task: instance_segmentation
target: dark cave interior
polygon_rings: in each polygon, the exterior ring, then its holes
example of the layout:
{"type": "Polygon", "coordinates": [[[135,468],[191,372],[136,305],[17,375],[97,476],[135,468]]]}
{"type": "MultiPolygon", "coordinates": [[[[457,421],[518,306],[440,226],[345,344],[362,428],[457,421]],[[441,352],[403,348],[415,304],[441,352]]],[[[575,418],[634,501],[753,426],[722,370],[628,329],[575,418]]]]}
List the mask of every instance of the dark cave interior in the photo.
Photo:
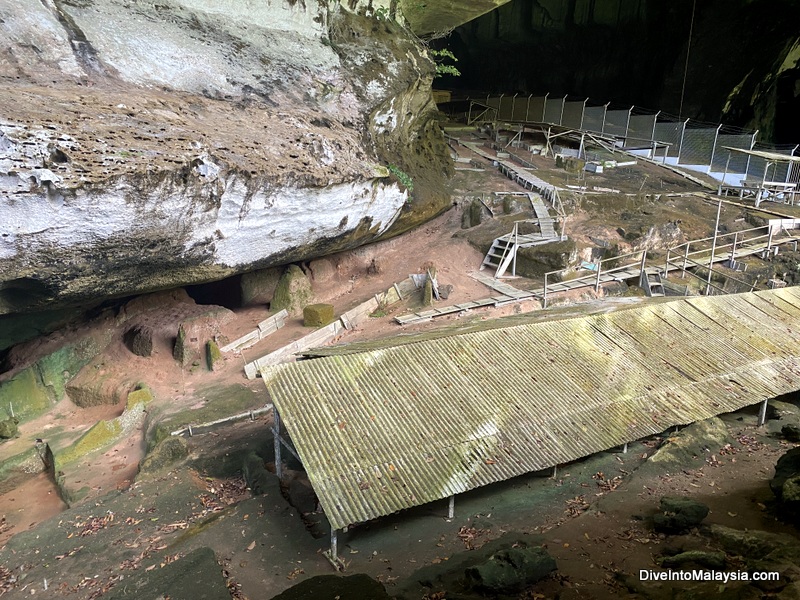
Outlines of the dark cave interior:
{"type": "Polygon", "coordinates": [[[800,70],[783,64],[797,40],[797,24],[800,19],[800,3],[792,0],[768,1],[723,0],[658,2],[653,0],[513,0],[495,10],[454,30],[449,36],[432,41],[432,47],[450,49],[458,59],[459,76],[443,75],[435,86],[477,96],[482,93],[533,94],[587,98],[602,105],[608,102],[637,106],[687,118],[760,130],[760,140],[783,144],[800,142],[800,121],[795,117],[800,109],[800,70]]]}

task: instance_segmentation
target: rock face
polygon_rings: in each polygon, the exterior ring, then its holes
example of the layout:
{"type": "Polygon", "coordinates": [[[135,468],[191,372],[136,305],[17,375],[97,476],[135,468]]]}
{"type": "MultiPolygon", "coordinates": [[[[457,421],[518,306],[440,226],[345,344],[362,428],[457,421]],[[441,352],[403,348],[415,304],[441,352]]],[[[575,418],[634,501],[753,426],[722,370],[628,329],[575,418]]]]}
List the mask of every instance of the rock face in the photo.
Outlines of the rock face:
{"type": "Polygon", "coordinates": [[[555,560],[541,546],[531,548],[514,548],[498,552],[486,562],[466,570],[465,574],[470,587],[483,594],[489,595],[518,593],[546,576],[557,568],[555,560]]]}
{"type": "Polygon", "coordinates": [[[430,90],[434,65],[408,30],[360,2],[274,0],[270,3],[197,0],[169,0],[155,4],[131,4],[116,0],[23,0],[3,7],[0,22],[0,296],[0,315],[215,280],[237,273],[302,260],[353,247],[408,228],[435,215],[448,207],[442,179],[452,166],[434,117],[430,90]],[[389,164],[415,181],[413,199],[390,174],[389,164]]]}

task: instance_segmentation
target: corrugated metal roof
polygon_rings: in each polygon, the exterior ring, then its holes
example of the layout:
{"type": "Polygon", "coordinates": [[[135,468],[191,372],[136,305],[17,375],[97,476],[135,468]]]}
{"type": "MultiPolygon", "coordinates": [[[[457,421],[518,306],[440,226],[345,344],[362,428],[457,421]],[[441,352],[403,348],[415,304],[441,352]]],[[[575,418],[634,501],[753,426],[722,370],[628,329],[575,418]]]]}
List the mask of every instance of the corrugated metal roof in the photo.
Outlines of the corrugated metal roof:
{"type": "Polygon", "coordinates": [[[332,526],[340,528],[523,474],[570,461],[684,424],[730,411],[800,388],[800,288],[783,289],[737,295],[688,299],[599,315],[482,331],[359,353],[308,360],[265,369],[261,374],[332,526]]]}

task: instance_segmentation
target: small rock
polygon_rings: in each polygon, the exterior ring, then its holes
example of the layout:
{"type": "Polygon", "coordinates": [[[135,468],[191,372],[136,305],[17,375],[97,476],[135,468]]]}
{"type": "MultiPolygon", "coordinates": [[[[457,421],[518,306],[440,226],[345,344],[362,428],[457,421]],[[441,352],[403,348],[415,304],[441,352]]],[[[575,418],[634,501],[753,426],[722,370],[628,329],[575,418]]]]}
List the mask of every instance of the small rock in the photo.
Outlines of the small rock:
{"type": "Polygon", "coordinates": [[[141,473],[151,473],[156,472],[188,456],[189,451],[187,442],[182,436],[169,436],[158,443],[148,455],[141,461],[139,469],[141,473]]]}
{"type": "Polygon", "coordinates": [[[664,557],[661,561],[661,566],[666,568],[675,569],[690,566],[705,568],[713,570],[722,570],[725,566],[726,556],[724,552],[708,552],[695,550],[685,552],[672,556],[664,557]]]}
{"type": "Polygon", "coordinates": [[[15,437],[18,433],[18,427],[19,419],[12,417],[10,417],[0,422],[0,438],[5,439],[9,439],[15,437]]]}
{"type": "Polygon", "coordinates": [[[126,346],[132,353],[142,357],[148,357],[152,355],[153,343],[153,331],[148,327],[140,325],[136,325],[124,333],[123,340],[126,346]]]}
{"type": "Polygon", "coordinates": [[[800,441],[800,426],[793,424],[789,424],[787,425],[783,425],[781,429],[781,434],[783,438],[790,442],[796,443],[800,441]]]}
{"type": "Polygon", "coordinates": [[[206,348],[206,354],[208,369],[213,372],[221,364],[222,354],[218,345],[214,340],[208,340],[206,348]]]}
{"type": "Polygon", "coordinates": [[[448,284],[439,286],[439,294],[442,299],[448,299],[453,290],[453,285],[448,284]]]}
{"type": "Polygon", "coordinates": [[[466,569],[465,573],[469,587],[481,593],[486,595],[519,593],[545,577],[551,572],[557,569],[556,561],[541,547],[531,548],[513,548],[498,552],[490,557],[486,562],[466,569]]]}
{"type": "Polygon", "coordinates": [[[332,304],[319,303],[305,306],[303,309],[303,324],[307,327],[321,327],[330,324],[335,318],[334,308],[332,304]]]}
{"type": "Polygon", "coordinates": [[[661,498],[660,507],[661,513],[653,516],[654,530],[665,533],[679,533],[699,525],[708,514],[709,510],[708,506],[689,498],[665,496],[661,498]]]}

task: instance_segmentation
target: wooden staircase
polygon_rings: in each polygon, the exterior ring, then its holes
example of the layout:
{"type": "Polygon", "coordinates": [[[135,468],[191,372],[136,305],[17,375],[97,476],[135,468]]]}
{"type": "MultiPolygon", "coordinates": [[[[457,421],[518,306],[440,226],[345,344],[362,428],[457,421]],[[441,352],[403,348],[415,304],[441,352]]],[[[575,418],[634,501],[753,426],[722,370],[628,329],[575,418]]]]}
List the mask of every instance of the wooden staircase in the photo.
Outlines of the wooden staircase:
{"type": "Polygon", "coordinates": [[[641,276],[640,285],[644,290],[648,297],[662,297],[666,295],[661,276],[661,272],[655,269],[646,269],[641,276]]]}

